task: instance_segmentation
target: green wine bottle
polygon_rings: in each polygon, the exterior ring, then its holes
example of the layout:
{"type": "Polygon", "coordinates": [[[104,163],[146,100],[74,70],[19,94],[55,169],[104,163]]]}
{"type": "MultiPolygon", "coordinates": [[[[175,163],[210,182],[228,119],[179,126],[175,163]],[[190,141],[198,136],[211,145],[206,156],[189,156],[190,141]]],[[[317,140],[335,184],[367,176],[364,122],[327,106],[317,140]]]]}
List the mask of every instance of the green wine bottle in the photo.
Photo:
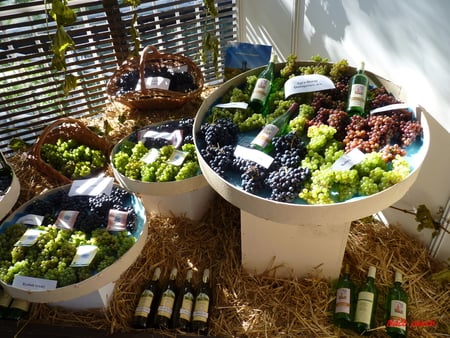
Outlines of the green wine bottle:
{"type": "Polygon", "coordinates": [[[251,148],[257,149],[266,153],[270,153],[273,149],[272,140],[275,136],[280,136],[285,134],[288,132],[289,122],[294,115],[294,114],[298,112],[299,105],[297,103],[293,103],[287,111],[281,115],[277,117],[265,126],[256,136],[251,142],[250,145],[251,148]]]}
{"type": "Polygon", "coordinates": [[[254,88],[251,95],[250,99],[249,106],[256,112],[265,114],[265,107],[271,88],[274,77],[275,64],[277,61],[277,56],[273,53],[269,63],[265,68],[259,75],[254,88]]]}
{"type": "Polygon", "coordinates": [[[177,294],[176,279],[178,271],[175,267],[171,271],[168,283],[161,295],[161,297],[157,311],[156,316],[156,325],[158,328],[165,329],[170,328],[175,301],[177,294]]]}
{"type": "Polygon", "coordinates": [[[350,88],[347,106],[347,113],[350,115],[356,115],[365,116],[365,106],[369,81],[367,76],[364,71],[364,62],[362,62],[360,68],[357,72],[350,80],[350,88]]]}
{"type": "Polygon", "coordinates": [[[389,336],[397,338],[403,337],[407,337],[407,312],[408,296],[406,292],[402,286],[402,276],[401,272],[397,271],[395,273],[395,279],[393,287],[389,290],[387,298],[386,315],[386,331],[389,336]]]}
{"type": "Polygon", "coordinates": [[[192,331],[198,334],[207,334],[208,326],[208,320],[212,297],[212,291],[210,285],[210,273],[209,269],[205,269],[203,274],[202,281],[195,299],[195,303],[193,311],[192,320],[192,331]]]}
{"type": "Polygon", "coordinates": [[[344,328],[350,328],[352,324],[354,317],[355,290],[355,286],[350,277],[350,268],[348,264],[345,264],[344,271],[339,279],[337,284],[336,299],[334,311],[333,316],[333,321],[336,326],[344,328]]]}
{"type": "Polygon", "coordinates": [[[133,326],[136,328],[144,329],[151,326],[152,320],[153,316],[154,318],[155,305],[157,297],[160,287],[160,278],[161,270],[158,266],[154,271],[152,279],[148,285],[145,289],[141,294],[139,301],[135,310],[133,321],[133,326]]]}
{"type": "Polygon", "coordinates": [[[20,299],[14,298],[11,303],[8,311],[7,318],[13,320],[18,320],[22,319],[27,315],[30,308],[31,303],[29,301],[20,299]]]}
{"type": "Polygon", "coordinates": [[[186,277],[183,288],[180,292],[177,300],[176,311],[174,315],[174,321],[173,328],[186,332],[189,332],[191,328],[191,323],[193,306],[194,302],[194,292],[192,284],[192,278],[193,272],[191,269],[187,271],[186,277]]]}
{"type": "Polygon", "coordinates": [[[365,283],[361,288],[358,294],[356,308],[355,313],[354,324],[356,331],[360,334],[368,334],[368,330],[374,327],[374,323],[377,304],[378,291],[375,285],[376,268],[370,265],[367,279],[365,283]]]}
{"type": "Polygon", "coordinates": [[[9,310],[9,305],[10,305],[12,300],[13,300],[12,296],[10,296],[3,288],[0,292],[0,319],[5,318],[7,318],[9,310]]]}

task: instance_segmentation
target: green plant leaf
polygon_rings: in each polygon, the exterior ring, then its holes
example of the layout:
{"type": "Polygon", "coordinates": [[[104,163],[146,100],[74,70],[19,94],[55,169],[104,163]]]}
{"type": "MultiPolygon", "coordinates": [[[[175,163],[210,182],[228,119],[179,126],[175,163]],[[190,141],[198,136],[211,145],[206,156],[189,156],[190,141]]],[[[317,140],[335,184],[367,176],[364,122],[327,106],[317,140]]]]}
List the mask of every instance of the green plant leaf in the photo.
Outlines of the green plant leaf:
{"type": "Polygon", "coordinates": [[[416,216],[415,215],[415,220],[419,223],[417,227],[418,231],[422,231],[424,229],[430,229],[434,230],[432,235],[433,237],[437,235],[439,233],[440,229],[440,224],[434,220],[429,210],[426,206],[422,204],[417,207],[416,216]]]}
{"type": "Polygon", "coordinates": [[[76,22],[77,15],[76,14],[71,8],[67,6],[66,1],[58,0],[53,0],[52,2],[52,6],[50,12],[50,16],[56,21],[58,25],[63,25],[65,26],[70,25],[76,22]]]}
{"type": "Polygon", "coordinates": [[[66,74],[65,77],[65,79],[62,86],[64,91],[65,95],[69,95],[68,94],[72,89],[76,88],[78,82],[78,78],[75,76],[71,74],[66,74]]]}
{"type": "Polygon", "coordinates": [[[21,139],[17,138],[12,138],[9,144],[9,147],[14,151],[25,151],[28,147],[29,146],[26,142],[21,139]]]}

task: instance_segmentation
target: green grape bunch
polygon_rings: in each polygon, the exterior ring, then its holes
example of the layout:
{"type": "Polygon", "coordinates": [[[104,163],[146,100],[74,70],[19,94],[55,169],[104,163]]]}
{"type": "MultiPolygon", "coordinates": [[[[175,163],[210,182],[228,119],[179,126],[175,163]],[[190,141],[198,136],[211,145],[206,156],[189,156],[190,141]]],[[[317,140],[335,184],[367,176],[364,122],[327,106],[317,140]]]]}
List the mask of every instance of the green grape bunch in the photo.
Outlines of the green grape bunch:
{"type": "Polygon", "coordinates": [[[105,154],[100,150],[81,144],[77,140],[71,139],[65,139],[59,138],[55,144],[49,143],[44,143],[41,148],[40,154],[42,159],[65,176],[71,179],[79,179],[90,175],[104,168],[107,162],[105,154]]]}

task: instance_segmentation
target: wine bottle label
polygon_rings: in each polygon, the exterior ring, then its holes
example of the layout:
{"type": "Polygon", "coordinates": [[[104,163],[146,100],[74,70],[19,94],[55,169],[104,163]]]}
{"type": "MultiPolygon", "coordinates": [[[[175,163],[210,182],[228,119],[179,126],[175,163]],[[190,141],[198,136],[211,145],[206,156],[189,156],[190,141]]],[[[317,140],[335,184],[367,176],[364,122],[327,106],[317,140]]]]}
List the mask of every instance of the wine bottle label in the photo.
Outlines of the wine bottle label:
{"type": "Polygon", "coordinates": [[[185,320],[190,321],[191,319],[193,304],[194,297],[192,293],[186,293],[183,298],[182,304],[180,310],[180,318],[185,320]]]}
{"type": "Polygon", "coordinates": [[[274,136],[278,133],[279,129],[276,125],[272,124],[267,124],[257,135],[253,141],[251,143],[252,145],[256,145],[262,148],[265,148],[269,142],[273,139],[274,136]]]}
{"type": "Polygon", "coordinates": [[[154,297],[154,293],[150,290],[144,290],[140,298],[137,306],[135,310],[135,316],[148,317],[149,314],[151,310],[151,305],[154,297]]]}
{"type": "Polygon", "coordinates": [[[374,295],[372,292],[362,291],[358,294],[358,298],[355,315],[355,322],[362,323],[369,325],[370,325],[371,321],[373,304],[374,299],[374,295]]]}
{"type": "Polygon", "coordinates": [[[350,296],[351,298],[351,293],[349,288],[338,288],[337,291],[336,300],[335,313],[343,313],[350,314],[351,302],[350,296]]]}
{"type": "Polygon", "coordinates": [[[3,292],[0,297],[0,307],[8,307],[12,300],[12,297],[7,293],[3,291],[3,292]]]}
{"type": "Polygon", "coordinates": [[[264,78],[258,78],[251,96],[250,101],[258,100],[264,102],[265,102],[267,96],[269,95],[271,84],[269,80],[264,78]]]}
{"type": "Polygon", "coordinates": [[[196,301],[195,306],[193,313],[193,321],[195,321],[206,322],[208,318],[209,300],[209,296],[203,293],[198,296],[196,301]]]}
{"type": "Polygon", "coordinates": [[[392,300],[391,302],[390,319],[391,322],[395,322],[395,327],[399,328],[400,329],[406,330],[406,307],[407,307],[406,303],[400,300],[392,300]]]}
{"type": "Polygon", "coordinates": [[[26,300],[14,299],[10,306],[11,308],[15,308],[21,310],[25,312],[28,312],[30,305],[31,304],[27,301],[26,300]]]}
{"type": "Polygon", "coordinates": [[[364,109],[366,96],[367,88],[365,85],[361,84],[353,84],[351,88],[351,93],[349,98],[349,102],[348,106],[351,107],[359,107],[363,109],[364,109]]]}
{"type": "Polygon", "coordinates": [[[163,295],[159,306],[157,314],[166,318],[170,319],[172,314],[175,298],[175,293],[171,290],[167,290],[163,295]]]}

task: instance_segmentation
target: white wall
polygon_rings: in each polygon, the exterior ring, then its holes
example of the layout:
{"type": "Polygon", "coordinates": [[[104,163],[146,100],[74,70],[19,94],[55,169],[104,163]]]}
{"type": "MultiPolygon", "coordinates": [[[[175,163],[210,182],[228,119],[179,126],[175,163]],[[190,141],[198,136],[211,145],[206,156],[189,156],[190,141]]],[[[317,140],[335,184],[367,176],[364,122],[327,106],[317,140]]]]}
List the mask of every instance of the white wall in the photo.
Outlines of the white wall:
{"type": "MultiPolygon", "coordinates": [[[[421,0],[373,0],[367,1],[341,0],[239,0],[239,32],[241,41],[272,44],[281,61],[293,52],[299,59],[307,60],[314,55],[320,55],[332,61],[347,59],[351,65],[357,66],[361,61],[365,61],[367,69],[398,84],[406,91],[409,103],[422,105],[429,113],[428,120],[431,132],[430,149],[417,180],[406,196],[394,206],[412,211],[418,204],[425,204],[437,219],[439,219],[439,209],[445,206],[450,194],[450,158],[448,149],[450,145],[450,93],[448,87],[450,83],[450,24],[447,19],[450,12],[450,1],[446,0],[425,1],[421,0]]],[[[389,208],[383,212],[391,223],[400,223],[406,231],[427,243],[431,240],[430,232],[416,232],[417,224],[412,216],[389,208]]]]}

